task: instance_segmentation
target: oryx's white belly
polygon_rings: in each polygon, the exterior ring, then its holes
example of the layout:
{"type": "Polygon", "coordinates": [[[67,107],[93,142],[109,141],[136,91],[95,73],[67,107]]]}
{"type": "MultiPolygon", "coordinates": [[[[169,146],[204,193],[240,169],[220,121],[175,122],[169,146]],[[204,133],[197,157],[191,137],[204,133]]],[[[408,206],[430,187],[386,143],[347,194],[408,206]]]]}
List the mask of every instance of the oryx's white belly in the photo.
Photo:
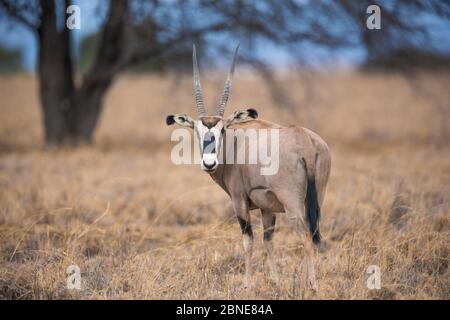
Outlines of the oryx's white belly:
{"type": "Polygon", "coordinates": [[[283,206],[276,196],[271,190],[267,189],[263,189],[257,188],[259,189],[254,189],[249,193],[249,197],[253,205],[263,210],[275,212],[284,212],[284,208],[283,206]]]}

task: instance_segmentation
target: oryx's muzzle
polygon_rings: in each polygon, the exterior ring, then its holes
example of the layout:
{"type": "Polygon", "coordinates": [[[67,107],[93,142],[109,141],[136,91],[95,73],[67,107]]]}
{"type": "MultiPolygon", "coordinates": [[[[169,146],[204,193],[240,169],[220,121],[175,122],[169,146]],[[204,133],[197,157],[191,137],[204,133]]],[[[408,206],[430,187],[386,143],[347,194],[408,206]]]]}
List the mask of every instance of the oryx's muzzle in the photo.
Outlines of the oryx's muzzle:
{"type": "Polygon", "coordinates": [[[221,127],[221,122],[216,122],[214,127],[209,128],[204,126],[202,122],[202,129],[206,130],[201,140],[202,144],[202,155],[201,168],[206,171],[211,173],[216,169],[219,163],[217,154],[220,149],[220,144],[221,138],[220,133],[220,129],[215,126],[221,127]]]}

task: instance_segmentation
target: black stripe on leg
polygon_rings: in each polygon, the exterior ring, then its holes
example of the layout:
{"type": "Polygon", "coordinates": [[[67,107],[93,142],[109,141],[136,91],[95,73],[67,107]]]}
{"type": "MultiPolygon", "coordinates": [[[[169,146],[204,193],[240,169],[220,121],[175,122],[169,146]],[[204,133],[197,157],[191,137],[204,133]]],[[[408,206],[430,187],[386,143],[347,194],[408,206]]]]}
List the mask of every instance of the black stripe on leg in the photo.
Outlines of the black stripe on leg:
{"type": "Polygon", "coordinates": [[[253,236],[252,229],[250,222],[240,217],[237,217],[238,220],[241,228],[242,234],[246,234],[250,236],[253,236]]]}
{"type": "Polygon", "coordinates": [[[276,220],[276,216],[274,215],[273,214],[272,222],[270,227],[264,229],[264,240],[266,241],[270,241],[272,240],[275,229],[276,220]]]}

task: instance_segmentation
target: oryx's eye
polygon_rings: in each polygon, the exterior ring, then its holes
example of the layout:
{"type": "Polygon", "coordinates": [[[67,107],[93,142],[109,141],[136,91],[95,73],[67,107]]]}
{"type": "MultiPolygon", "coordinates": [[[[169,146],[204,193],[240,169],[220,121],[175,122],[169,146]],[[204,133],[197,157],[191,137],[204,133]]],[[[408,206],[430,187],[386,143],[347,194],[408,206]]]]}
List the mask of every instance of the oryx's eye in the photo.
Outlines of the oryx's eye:
{"type": "Polygon", "coordinates": [[[206,153],[215,153],[215,138],[214,134],[210,131],[209,131],[205,134],[203,144],[203,152],[206,153]]]}

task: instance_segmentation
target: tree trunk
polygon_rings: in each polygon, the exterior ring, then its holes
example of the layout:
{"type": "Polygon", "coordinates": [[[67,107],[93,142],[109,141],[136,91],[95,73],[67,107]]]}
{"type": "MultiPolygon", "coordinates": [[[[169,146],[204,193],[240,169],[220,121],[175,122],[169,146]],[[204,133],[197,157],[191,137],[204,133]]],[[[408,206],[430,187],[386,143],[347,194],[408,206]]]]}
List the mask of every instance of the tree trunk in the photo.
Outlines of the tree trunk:
{"type": "MultiPolygon", "coordinates": [[[[90,143],[101,112],[103,99],[115,76],[123,66],[124,34],[125,23],[127,16],[127,3],[123,0],[112,1],[108,19],[103,31],[99,49],[94,67],[84,79],[80,88],[75,87],[73,77],[73,65],[70,53],[70,32],[65,24],[58,30],[55,0],[41,0],[41,23],[38,29],[39,45],[39,60],[38,71],[40,95],[45,133],[45,140],[47,144],[54,145],[90,143]]],[[[66,0],[66,7],[70,4],[70,0],[66,0]]]]}
{"type": "Polygon", "coordinates": [[[101,113],[103,103],[103,99],[107,90],[110,86],[113,79],[112,77],[108,80],[103,81],[99,84],[93,84],[89,82],[85,84],[79,89],[74,97],[72,104],[72,107],[74,111],[74,118],[72,119],[74,128],[73,133],[72,140],[77,142],[90,143],[101,113]]]}
{"type": "Polygon", "coordinates": [[[111,2],[108,18],[104,28],[102,34],[95,64],[89,74],[83,79],[83,83],[77,92],[75,99],[73,101],[75,109],[75,132],[79,140],[86,142],[90,142],[101,112],[103,99],[115,76],[126,65],[125,60],[126,41],[125,32],[128,10],[128,5],[126,0],[116,0],[111,2]]]}
{"type": "Polygon", "coordinates": [[[39,47],[38,75],[39,79],[41,105],[43,114],[43,120],[45,131],[45,139],[48,144],[61,144],[67,139],[70,129],[68,125],[72,98],[71,98],[74,88],[72,76],[72,65],[70,59],[69,36],[65,28],[63,32],[58,32],[56,22],[55,4],[53,0],[44,0],[41,2],[42,12],[42,22],[38,29],[39,47]]]}

